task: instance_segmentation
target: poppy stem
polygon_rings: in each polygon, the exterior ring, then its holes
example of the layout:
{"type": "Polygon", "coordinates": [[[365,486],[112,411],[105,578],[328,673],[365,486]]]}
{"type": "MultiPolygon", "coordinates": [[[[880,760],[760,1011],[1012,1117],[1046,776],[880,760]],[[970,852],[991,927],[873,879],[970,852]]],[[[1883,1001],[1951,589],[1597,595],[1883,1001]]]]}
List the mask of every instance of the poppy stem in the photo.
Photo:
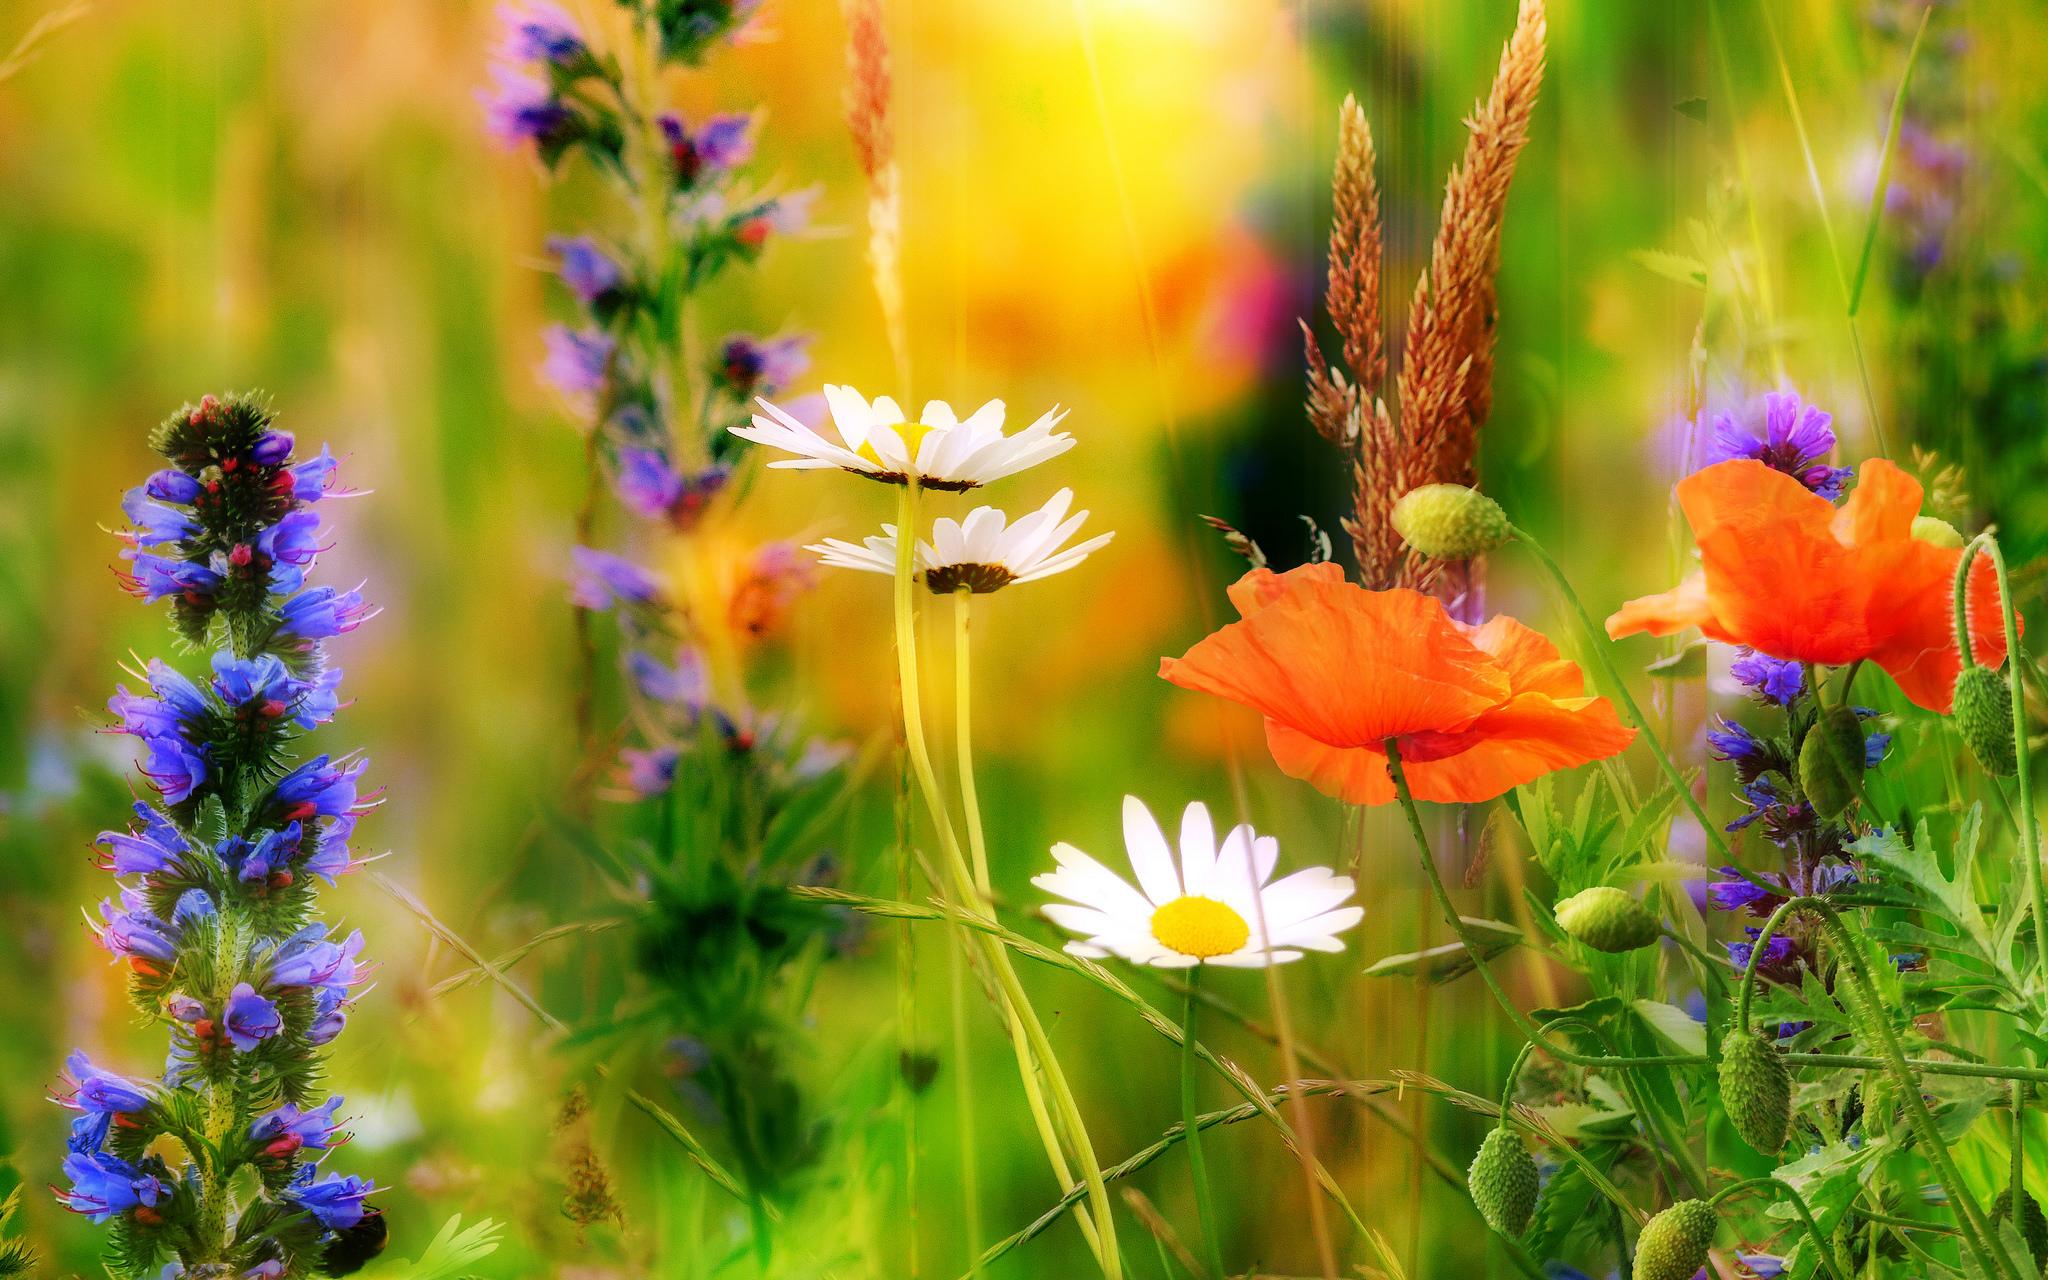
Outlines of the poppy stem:
{"type": "Polygon", "coordinates": [[[1968,584],[1974,557],[1980,553],[1992,564],[2000,600],[2010,692],[2016,785],[2019,799],[2018,824],[2022,859],[2027,877],[2034,926],[2037,978],[2044,992],[2048,992],[2048,890],[2044,887],[2038,831],[2035,818],[2023,675],[2024,655],[2020,647],[2017,617],[2004,558],[1995,537],[1988,530],[1979,534],[1964,550],[1958,564],[1955,591],[1958,645],[1963,671],[1975,666],[1968,620],[1968,584]]]}
{"type": "Polygon", "coordinates": [[[1697,1065],[1709,1061],[1703,1055],[1620,1057],[1585,1055],[1551,1041],[1531,1019],[1512,1001],[1491,970],[1483,953],[1472,941],[1439,872],[1402,766],[1398,741],[1390,738],[1385,741],[1389,772],[1414,839],[1417,852],[1443,916],[1493,996],[1523,1036],[1560,1061],[1582,1066],[1633,1067],[1697,1065]]]}
{"type": "Polygon", "coordinates": [[[1774,892],[1778,889],[1737,864],[1722,831],[1712,823],[1635,700],[1606,650],[1611,642],[1590,617],[1559,564],[1526,530],[1510,525],[1510,536],[1528,549],[1545,568],[1559,592],[1570,607],[1587,639],[1586,647],[1610,693],[1621,708],[1625,719],[1642,734],[1659,766],[1704,833],[1722,862],[1751,884],[1774,892]]]}
{"type": "Polygon", "coordinates": [[[1200,1113],[1197,1103],[1196,1056],[1199,981],[1203,966],[1198,963],[1189,969],[1185,995],[1180,1060],[1180,1085],[1185,1138],[1199,1221],[1204,1238],[1210,1273],[1218,1280],[1224,1280],[1227,1274],[1222,1264],[1219,1231],[1200,1133],[1200,1113]]]}
{"type": "Polygon", "coordinates": [[[1865,961],[1860,942],[1851,934],[1832,904],[1824,898],[1811,895],[1792,898],[1773,911],[1755,940],[1737,1008],[1737,1031],[1747,1033],[1757,962],[1782,923],[1796,911],[1815,916],[1840,956],[1840,969],[1849,976],[1843,1001],[1863,1038],[1879,1047],[1881,1064],[1901,1096],[1899,1100],[1916,1135],[1922,1155],[1955,1208],[1965,1244],[1987,1275],[2016,1275],[1996,1231],[1962,1181],[1944,1138],[1926,1105],[1919,1080],[1906,1056],[1865,961]]]}

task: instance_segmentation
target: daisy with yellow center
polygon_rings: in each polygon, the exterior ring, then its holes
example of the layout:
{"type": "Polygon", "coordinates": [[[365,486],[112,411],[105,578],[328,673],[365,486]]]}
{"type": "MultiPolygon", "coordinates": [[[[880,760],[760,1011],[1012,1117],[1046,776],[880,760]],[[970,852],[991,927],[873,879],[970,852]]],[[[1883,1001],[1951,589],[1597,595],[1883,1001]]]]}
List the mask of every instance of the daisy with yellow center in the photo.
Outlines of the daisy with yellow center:
{"type": "Polygon", "coordinates": [[[1048,919],[1082,938],[1067,945],[1069,953],[1094,958],[1113,954],[1129,962],[1179,969],[1204,964],[1251,968],[1297,960],[1308,950],[1338,952],[1344,947],[1337,935],[1359,923],[1364,909],[1348,905],[1354,882],[1323,867],[1307,868],[1273,882],[1279,843],[1241,823],[1218,842],[1208,808],[1197,801],[1185,808],[1180,829],[1178,860],[1159,824],[1141,800],[1128,796],[1123,807],[1125,842],[1137,887],[1073,845],[1059,844],[1051,850],[1059,869],[1034,877],[1034,885],[1065,901],[1043,907],[1048,919]]]}
{"type": "Polygon", "coordinates": [[[914,420],[887,395],[871,401],[849,386],[827,384],[823,389],[831,420],[831,433],[815,429],[764,399],[757,401],[765,412],[752,416],[751,425],[731,428],[737,437],[793,455],[770,462],[770,467],[800,469],[837,468],[887,483],[951,491],[969,490],[1030,468],[1073,447],[1073,436],[1053,431],[1066,414],[1052,409],[1015,435],[1003,434],[1005,405],[993,399],[962,419],[946,401],[928,401],[914,420]]]}
{"type": "MultiPolygon", "coordinates": [[[[1016,583],[1030,582],[1073,568],[1114,536],[1106,532],[1071,546],[1065,545],[1087,519],[1087,510],[1068,515],[1074,494],[1063,488],[1044,506],[1012,522],[1001,509],[979,506],[962,521],[943,516],[934,522],[931,541],[917,544],[916,574],[934,594],[947,595],[963,588],[980,595],[1016,583]]],[[[895,572],[898,555],[896,525],[884,524],[882,536],[869,536],[859,545],[835,538],[807,547],[827,565],[887,575],[895,572]]]]}

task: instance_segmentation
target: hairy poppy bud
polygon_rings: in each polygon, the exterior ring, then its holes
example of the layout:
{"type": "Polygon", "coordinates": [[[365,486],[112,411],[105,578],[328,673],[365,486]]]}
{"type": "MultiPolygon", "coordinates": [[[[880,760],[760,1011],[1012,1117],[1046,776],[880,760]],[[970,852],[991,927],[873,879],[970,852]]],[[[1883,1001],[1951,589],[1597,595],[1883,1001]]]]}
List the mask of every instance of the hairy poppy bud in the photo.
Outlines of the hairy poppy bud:
{"type": "Polygon", "coordinates": [[[1495,501],[1473,488],[1451,484],[1428,484],[1412,490],[1395,503],[1390,522],[1411,548],[1431,559],[1451,561],[1467,560],[1504,545],[1510,539],[1510,524],[1504,511],[1495,501]]]}
{"type": "Polygon", "coordinates": [[[2012,1191],[1999,1195],[1991,1216],[1992,1225],[2014,1218],[2013,1209],[2016,1198],[2020,1207],[2017,1226],[2019,1233],[2038,1268],[2048,1261],[2048,1217],[2034,1198],[2023,1191],[2012,1191]]]}
{"type": "Polygon", "coordinates": [[[1473,1202],[1492,1229],[1508,1237],[1519,1237],[1529,1226],[1538,1197],[1539,1179],[1538,1170],[1519,1137],[1504,1127],[1496,1127],[1485,1137],[1468,1170],[1468,1186],[1473,1202]]]}
{"type": "Polygon", "coordinates": [[[1801,788],[1819,815],[1832,819],[1840,816],[1860,794],[1865,763],[1866,743],[1861,723],[1852,709],[1838,705],[1827,710],[1807,732],[1798,758],[1798,777],[1801,788]]]}
{"type": "Polygon", "coordinates": [[[1675,1203],[1652,1218],[1639,1235],[1633,1273],[1634,1280],[1690,1280],[1706,1263],[1717,1225],[1717,1214],[1705,1201],[1690,1199],[1675,1203]]]}
{"type": "Polygon", "coordinates": [[[1789,1135],[1791,1112],[1791,1078],[1783,1059],[1760,1031],[1732,1035],[1723,1043],[1718,1075],[1723,1103],[1732,1123],[1745,1142],[1766,1155],[1781,1151],[1789,1135]]]}
{"type": "Polygon", "coordinates": [[[1554,912],[1557,923],[1571,937],[1599,951],[1618,954],[1648,946],[1657,940],[1661,931],[1656,917],[1623,890],[1609,886],[1597,886],[1582,891],[1558,904],[1554,912]]]}
{"type": "Polygon", "coordinates": [[[1980,765],[1993,776],[2012,776],[2017,769],[2012,724],[2012,705],[2009,687],[1997,671],[1985,666],[1973,665],[1962,671],[1956,680],[1952,713],[1958,728],[1980,765]]]}
{"type": "Polygon", "coordinates": [[[1939,517],[1923,515],[1914,517],[1910,529],[1910,536],[1914,539],[1947,549],[1961,549],[1965,544],[1964,536],[1952,525],[1939,517]]]}

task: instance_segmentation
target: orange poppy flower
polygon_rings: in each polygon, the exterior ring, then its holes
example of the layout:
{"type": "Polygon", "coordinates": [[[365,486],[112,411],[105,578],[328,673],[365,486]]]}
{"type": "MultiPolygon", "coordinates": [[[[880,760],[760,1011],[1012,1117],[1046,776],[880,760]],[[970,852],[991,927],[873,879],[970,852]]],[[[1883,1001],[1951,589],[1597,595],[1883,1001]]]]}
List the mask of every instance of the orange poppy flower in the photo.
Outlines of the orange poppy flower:
{"type": "MultiPolygon", "coordinates": [[[[1839,509],[1792,477],[1751,459],[1721,462],[1687,477],[1676,489],[1700,552],[1703,569],[1669,592],[1630,601],[1607,620],[1608,635],[1617,638],[1641,632],[1662,636],[1696,625],[1709,638],[1748,646],[1777,658],[1828,666],[1869,660],[1890,674],[1909,700],[1946,714],[1959,666],[1952,595],[1960,551],[1911,536],[1923,497],[1920,483],[1887,460],[1865,461],[1856,488],[1839,509]]],[[[1989,666],[2003,662],[2005,646],[1994,571],[1981,557],[1971,570],[1969,607],[1974,656],[1989,666]]]]}
{"type": "Polygon", "coordinates": [[[1396,739],[1415,798],[1443,802],[1483,801],[1547,773],[1615,755],[1635,738],[1604,699],[1584,697],[1582,675],[1546,637],[1503,615],[1476,627],[1455,622],[1433,596],[1404,589],[1370,591],[1345,581],[1340,567],[1325,562],[1279,574],[1258,568],[1245,575],[1228,593],[1243,617],[1199,641],[1180,659],[1162,658],[1160,675],[1173,683],[1247,705],[1264,714],[1269,748],[1281,770],[1351,804],[1381,805],[1397,798],[1387,764],[1386,740],[1396,739]]]}

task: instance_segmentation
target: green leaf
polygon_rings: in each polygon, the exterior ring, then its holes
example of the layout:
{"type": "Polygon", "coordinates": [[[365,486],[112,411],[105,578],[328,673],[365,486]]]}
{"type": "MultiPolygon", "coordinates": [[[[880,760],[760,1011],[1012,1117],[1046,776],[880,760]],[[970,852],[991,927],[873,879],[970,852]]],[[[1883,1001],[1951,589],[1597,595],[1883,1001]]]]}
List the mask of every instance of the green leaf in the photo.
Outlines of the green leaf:
{"type": "Polygon", "coordinates": [[[1636,999],[1631,1006],[1636,1014],[1658,1039],[1678,1053],[1703,1055],[1706,1051],[1706,1027],[1683,1010],[1670,1004],[1646,999],[1636,999]]]}
{"type": "Polygon", "coordinates": [[[1706,124],[1710,122],[1709,105],[1706,99],[1699,97],[1693,97],[1674,103],[1673,109],[1682,115],[1700,124],[1706,124]]]}
{"type": "MultiPolygon", "coordinates": [[[[1462,942],[1456,941],[1420,951],[1387,956],[1363,970],[1365,977],[1421,977],[1434,984],[1448,982],[1474,969],[1471,957],[1462,942]]],[[[1460,916],[1467,934],[1485,959],[1490,960],[1520,943],[1524,935],[1516,926],[1493,920],[1460,916]]]]}
{"type": "Polygon", "coordinates": [[[1657,678],[1674,679],[1694,678],[1704,675],[1707,670],[1707,646],[1703,641],[1685,647],[1675,654],[1653,661],[1644,668],[1645,673],[1657,678]]]}
{"type": "Polygon", "coordinates": [[[1660,250],[1638,249],[1629,253],[1632,260],[1654,274],[1676,283],[1704,289],[1708,284],[1707,265],[1695,258],[1660,250]]]}

